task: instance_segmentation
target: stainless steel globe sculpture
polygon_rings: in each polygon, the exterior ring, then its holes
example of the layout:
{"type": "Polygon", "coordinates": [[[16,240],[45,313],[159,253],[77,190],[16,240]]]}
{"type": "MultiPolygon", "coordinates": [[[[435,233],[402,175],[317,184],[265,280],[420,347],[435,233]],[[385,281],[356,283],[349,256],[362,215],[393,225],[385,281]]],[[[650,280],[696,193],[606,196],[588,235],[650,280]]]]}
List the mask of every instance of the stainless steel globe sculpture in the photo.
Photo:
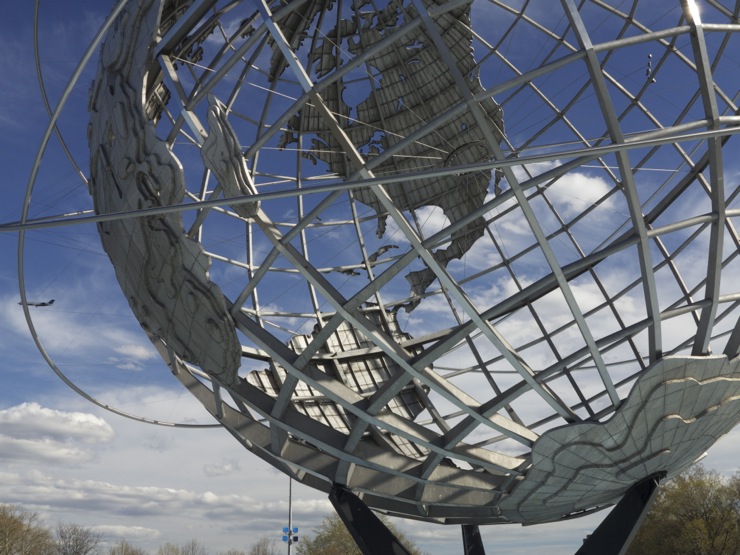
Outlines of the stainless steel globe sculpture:
{"type": "Polygon", "coordinates": [[[538,523],[577,516],[616,502],[634,483],[657,473],[673,474],[691,465],[713,442],[740,422],[740,283],[737,157],[740,1],[479,0],[301,1],[140,0],[123,3],[100,52],[99,68],[90,93],[90,192],[100,215],[99,234],[130,307],[174,374],[249,451],[307,485],[326,491],[338,483],[359,494],[370,507],[395,515],[445,523],[538,523]]]}

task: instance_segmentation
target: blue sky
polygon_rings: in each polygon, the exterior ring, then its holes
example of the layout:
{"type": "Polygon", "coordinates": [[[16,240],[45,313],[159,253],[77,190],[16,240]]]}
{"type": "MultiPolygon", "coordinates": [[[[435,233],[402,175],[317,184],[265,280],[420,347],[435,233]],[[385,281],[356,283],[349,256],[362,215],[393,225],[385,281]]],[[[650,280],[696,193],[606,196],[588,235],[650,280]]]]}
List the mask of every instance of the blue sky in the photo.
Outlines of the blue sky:
{"type": "MultiPolygon", "coordinates": [[[[242,449],[223,429],[185,430],[144,425],[101,410],[69,390],[49,369],[31,339],[18,303],[16,233],[0,233],[0,349],[3,355],[0,370],[0,503],[15,503],[37,512],[51,525],[60,520],[95,527],[110,541],[122,538],[151,551],[163,543],[198,538],[215,552],[231,548],[248,549],[254,539],[264,535],[277,538],[287,519],[287,478],[242,449]]],[[[62,370],[94,396],[121,409],[150,418],[189,423],[211,423],[207,414],[175,381],[139,329],[115,281],[115,277],[93,226],[83,225],[28,233],[26,263],[28,296],[32,300],[56,299],[52,307],[32,309],[43,344],[62,370]]],[[[0,223],[18,221],[29,174],[47,122],[35,74],[32,48],[33,3],[4,1],[0,6],[0,76],[0,158],[2,162],[0,223]]],[[[109,1],[43,0],[40,13],[41,65],[53,105],[84,48],[106,15],[109,1]]],[[[600,513],[577,521],[523,528],[517,525],[484,528],[483,537],[490,553],[528,553],[544,547],[553,555],[573,553],[606,513],[600,513]]],[[[90,196],[53,138],[35,186],[31,216],[40,217],[91,208],[90,196]]],[[[72,152],[86,173],[87,88],[94,74],[88,68],[59,122],[72,152]]],[[[459,528],[400,521],[398,526],[431,555],[459,554],[461,547],[459,528]]],[[[332,510],[323,494],[298,485],[294,490],[294,524],[307,532],[332,510]]],[[[737,469],[737,429],[713,447],[705,464],[729,475],[737,469]]]]}

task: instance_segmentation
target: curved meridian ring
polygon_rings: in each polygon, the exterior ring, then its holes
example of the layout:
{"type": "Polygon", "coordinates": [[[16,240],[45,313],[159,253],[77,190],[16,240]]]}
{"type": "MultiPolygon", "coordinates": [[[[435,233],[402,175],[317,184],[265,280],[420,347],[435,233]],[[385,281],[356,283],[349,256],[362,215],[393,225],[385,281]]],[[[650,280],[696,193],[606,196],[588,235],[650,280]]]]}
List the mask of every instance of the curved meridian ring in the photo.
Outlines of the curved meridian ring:
{"type": "Polygon", "coordinates": [[[615,503],[633,483],[657,472],[682,471],[740,420],[740,283],[736,164],[726,153],[738,128],[738,3],[664,0],[657,2],[551,1],[296,1],[139,0],[130,2],[107,35],[90,101],[91,193],[99,215],[176,205],[177,211],[99,223],[100,236],[135,315],[177,377],[245,447],[294,478],[326,492],[336,483],[354,489],[372,508],[407,517],[451,523],[544,523],[615,503]]]}

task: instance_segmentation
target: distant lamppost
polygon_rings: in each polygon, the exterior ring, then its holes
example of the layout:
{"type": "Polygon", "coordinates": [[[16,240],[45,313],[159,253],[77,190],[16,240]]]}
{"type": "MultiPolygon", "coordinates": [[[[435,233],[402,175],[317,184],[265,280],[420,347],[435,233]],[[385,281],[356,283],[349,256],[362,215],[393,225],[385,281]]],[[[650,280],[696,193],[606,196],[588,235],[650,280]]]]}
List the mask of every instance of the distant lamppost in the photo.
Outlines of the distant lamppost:
{"type": "Polygon", "coordinates": [[[283,528],[283,534],[282,541],[287,543],[288,547],[288,555],[291,555],[291,545],[298,542],[298,535],[297,537],[298,528],[292,526],[292,478],[289,477],[289,503],[288,526],[283,528]]]}

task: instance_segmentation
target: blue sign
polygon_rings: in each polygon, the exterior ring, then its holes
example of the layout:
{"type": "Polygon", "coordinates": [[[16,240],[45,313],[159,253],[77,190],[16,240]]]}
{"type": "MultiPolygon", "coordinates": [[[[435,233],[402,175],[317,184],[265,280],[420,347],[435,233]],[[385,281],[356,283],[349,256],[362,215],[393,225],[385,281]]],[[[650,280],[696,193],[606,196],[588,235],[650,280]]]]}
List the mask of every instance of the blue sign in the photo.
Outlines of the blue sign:
{"type": "Polygon", "coordinates": [[[283,530],[284,535],[282,537],[282,541],[289,543],[294,543],[298,541],[298,536],[296,535],[298,531],[298,527],[293,527],[292,530],[288,527],[284,527],[283,530]]]}

